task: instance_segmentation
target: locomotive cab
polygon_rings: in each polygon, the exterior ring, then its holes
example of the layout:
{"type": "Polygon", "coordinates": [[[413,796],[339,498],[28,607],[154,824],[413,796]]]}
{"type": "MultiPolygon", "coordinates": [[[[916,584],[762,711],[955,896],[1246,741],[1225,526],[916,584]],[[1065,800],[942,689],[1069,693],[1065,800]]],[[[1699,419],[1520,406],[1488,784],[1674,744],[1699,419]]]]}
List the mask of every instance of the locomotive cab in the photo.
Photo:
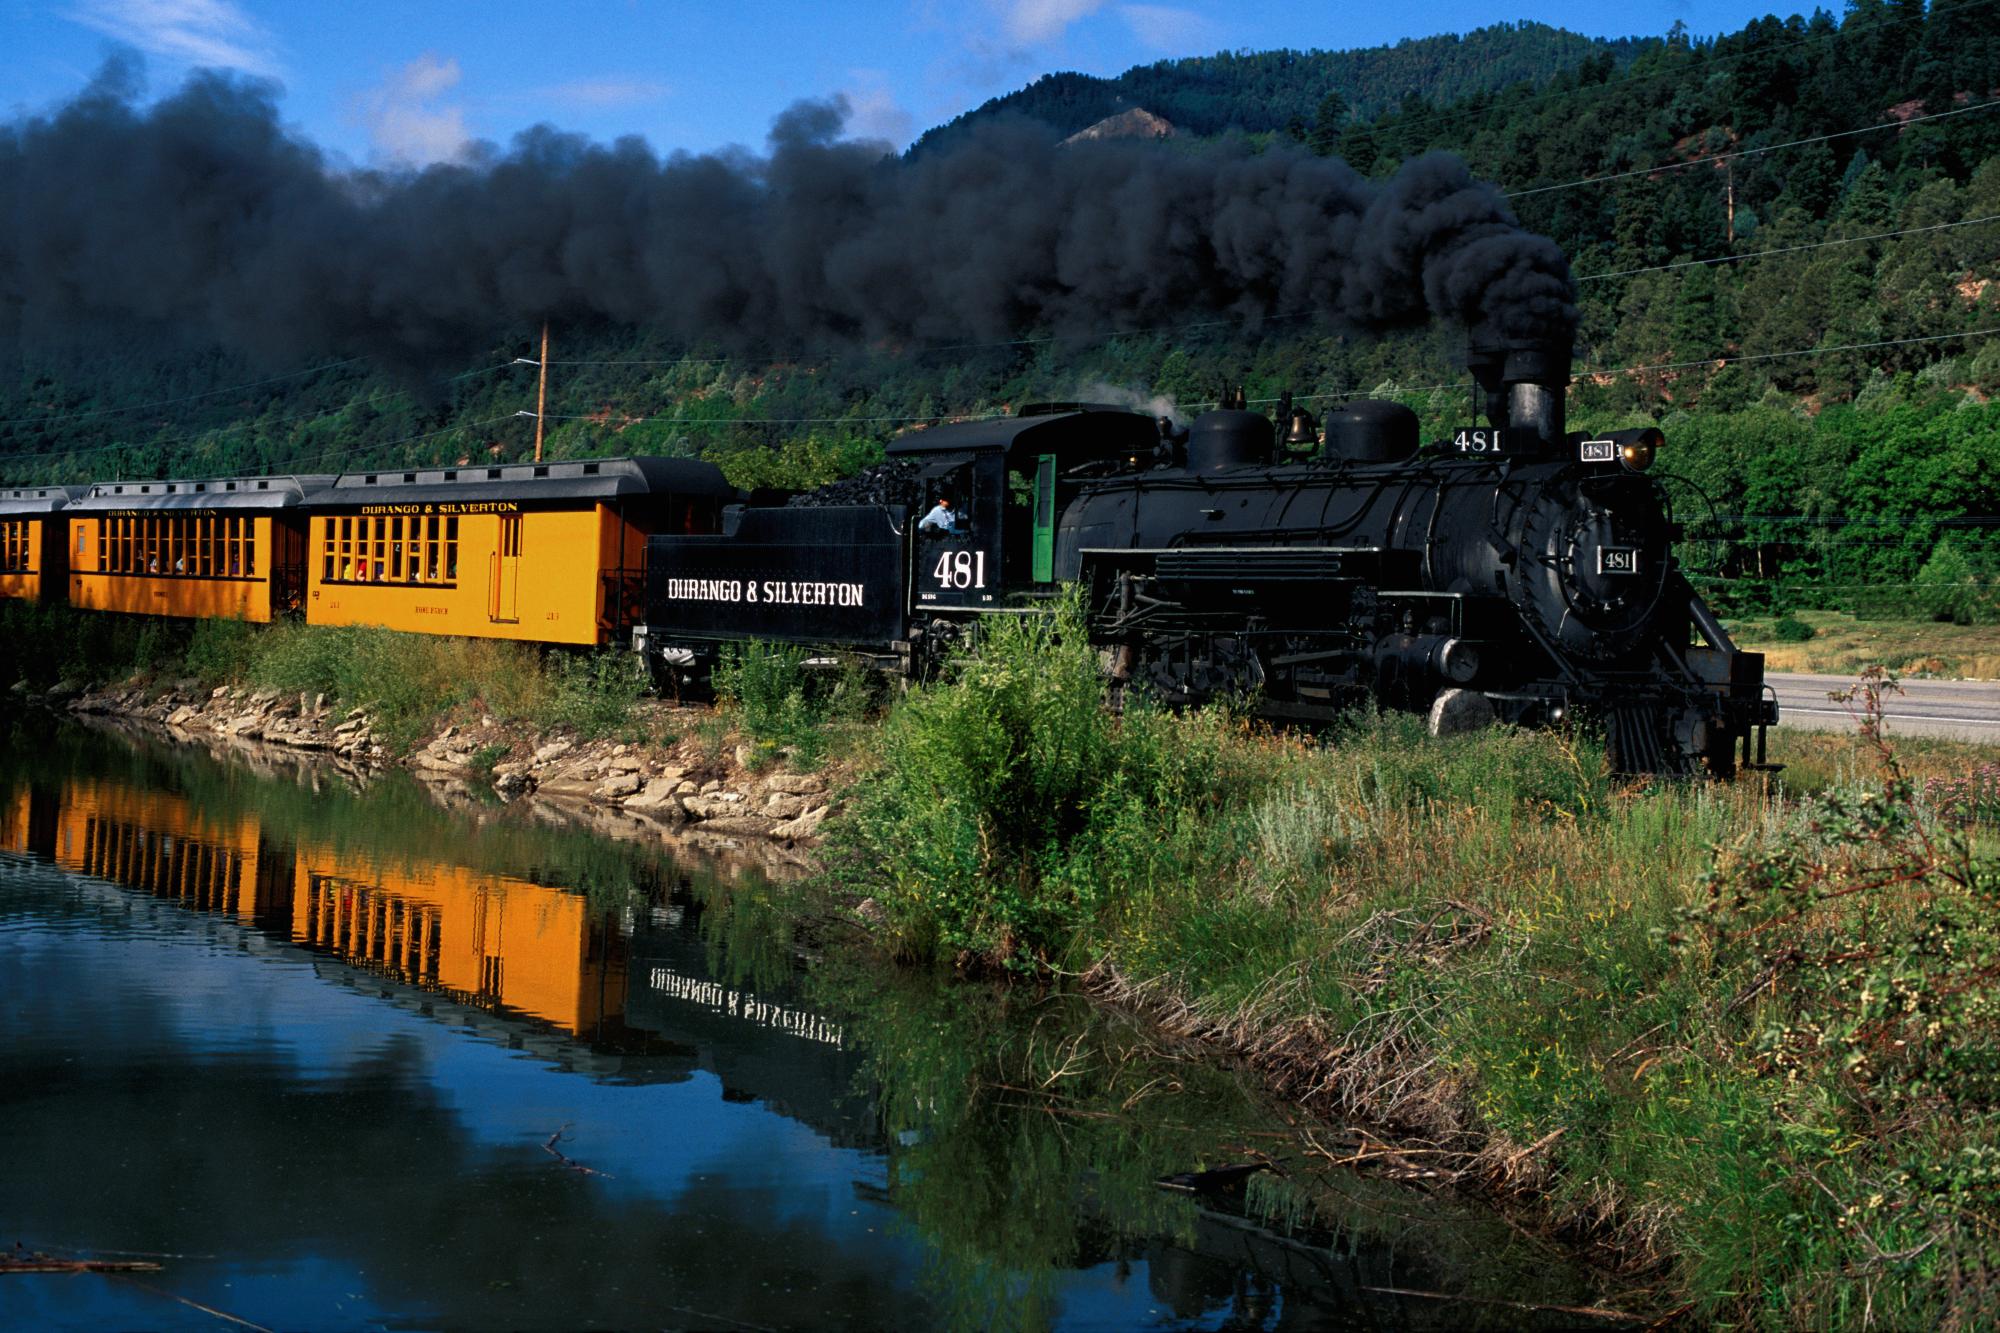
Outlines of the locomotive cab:
{"type": "Polygon", "coordinates": [[[1055,548],[1058,517],[1091,478],[1128,470],[1152,459],[1160,436],[1152,418],[1118,409],[1085,404],[1051,404],[1028,408],[1016,417],[942,426],[907,436],[888,447],[888,455],[920,461],[920,504],[913,544],[912,613],[976,613],[1003,609],[1010,598],[1041,596],[1053,591],[1058,572],[1055,548]],[[949,527],[924,524],[942,498],[956,511],[949,527]]]}

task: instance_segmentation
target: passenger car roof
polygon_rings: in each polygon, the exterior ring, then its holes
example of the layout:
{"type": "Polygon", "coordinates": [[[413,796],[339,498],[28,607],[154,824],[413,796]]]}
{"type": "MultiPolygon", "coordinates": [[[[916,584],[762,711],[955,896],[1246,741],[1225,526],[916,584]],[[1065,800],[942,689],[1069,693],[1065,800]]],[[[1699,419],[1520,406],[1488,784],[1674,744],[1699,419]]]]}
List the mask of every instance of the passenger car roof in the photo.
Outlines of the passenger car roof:
{"type": "Polygon", "coordinates": [[[332,482],[331,475],[310,475],[102,482],[91,485],[86,495],[72,501],[67,508],[72,511],[95,512],[131,510],[270,510],[298,507],[309,493],[332,482]]]}
{"type": "Polygon", "coordinates": [[[89,488],[81,486],[24,486],[0,488],[0,515],[17,517],[58,512],[85,494],[89,488]]]}
{"type": "Polygon", "coordinates": [[[488,501],[499,500],[612,500],[651,495],[674,495],[734,499],[737,493],[714,464],[698,460],[657,457],[624,457],[618,458],[420,468],[391,468],[340,474],[309,499],[315,505],[488,501]]]}

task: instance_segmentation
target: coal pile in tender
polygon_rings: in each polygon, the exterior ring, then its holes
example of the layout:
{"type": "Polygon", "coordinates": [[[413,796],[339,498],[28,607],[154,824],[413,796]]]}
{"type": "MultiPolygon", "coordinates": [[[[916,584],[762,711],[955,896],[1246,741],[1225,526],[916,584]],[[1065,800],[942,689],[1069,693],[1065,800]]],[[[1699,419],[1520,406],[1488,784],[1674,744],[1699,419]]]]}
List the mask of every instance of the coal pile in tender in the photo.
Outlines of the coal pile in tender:
{"type": "Polygon", "coordinates": [[[919,477],[920,467],[916,461],[898,460],[882,463],[864,470],[854,476],[790,498],[786,507],[828,507],[857,505],[901,505],[914,509],[922,502],[922,487],[919,477]]]}

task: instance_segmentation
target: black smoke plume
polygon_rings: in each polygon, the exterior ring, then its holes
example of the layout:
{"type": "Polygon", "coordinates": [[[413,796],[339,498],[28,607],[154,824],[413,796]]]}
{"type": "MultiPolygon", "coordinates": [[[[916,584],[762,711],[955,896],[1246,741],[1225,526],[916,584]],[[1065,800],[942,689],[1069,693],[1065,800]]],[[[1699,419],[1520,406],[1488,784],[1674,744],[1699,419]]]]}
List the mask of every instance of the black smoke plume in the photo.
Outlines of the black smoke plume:
{"type": "Polygon", "coordinates": [[[1369,333],[1443,317],[1498,338],[1568,338],[1575,318],[1567,261],[1552,241],[1522,231],[1502,196],[1447,154],[1415,159],[1385,183],[1296,150],[1225,144],[1196,151],[1114,140],[1061,146],[1043,126],[989,122],[947,150],[898,161],[877,145],[843,140],[840,104],[799,103],[777,119],[766,152],[660,156],[635,137],[604,146],[540,126],[469,163],[398,173],[336,169],[318,149],[285,131],[267,87],[205,73],[150,107],[110,76],[56,112],[0,129],[0,337],[16,342],[128,320],[217,341],[270,361],[362,351],[408,367],[456,358],[543,317],[639,324],[688,341],[770,351],[865,340],[942,342],[1155,325],[1309,312],[1333,329],[1369,333]]]}

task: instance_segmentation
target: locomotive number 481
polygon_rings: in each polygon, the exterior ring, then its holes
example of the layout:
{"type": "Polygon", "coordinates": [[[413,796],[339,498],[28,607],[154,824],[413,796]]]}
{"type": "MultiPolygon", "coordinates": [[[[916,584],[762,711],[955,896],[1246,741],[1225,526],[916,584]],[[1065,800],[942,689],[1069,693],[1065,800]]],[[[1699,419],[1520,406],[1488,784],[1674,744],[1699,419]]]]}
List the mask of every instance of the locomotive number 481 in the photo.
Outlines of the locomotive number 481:
{"type": "Polygon", "coordinates": [[[942,552],[932,573],[940,588],[953,589],[986,588],[986,552],[958,550],[942,552]]]}
{"type": "Polygon", "coordinates": [[[1453,438],[1453,444],[1459,452],[1469,454],[1499,454],[1505,452],[1504,432],[1497,428],[1459,428],[1453,438]]]}

